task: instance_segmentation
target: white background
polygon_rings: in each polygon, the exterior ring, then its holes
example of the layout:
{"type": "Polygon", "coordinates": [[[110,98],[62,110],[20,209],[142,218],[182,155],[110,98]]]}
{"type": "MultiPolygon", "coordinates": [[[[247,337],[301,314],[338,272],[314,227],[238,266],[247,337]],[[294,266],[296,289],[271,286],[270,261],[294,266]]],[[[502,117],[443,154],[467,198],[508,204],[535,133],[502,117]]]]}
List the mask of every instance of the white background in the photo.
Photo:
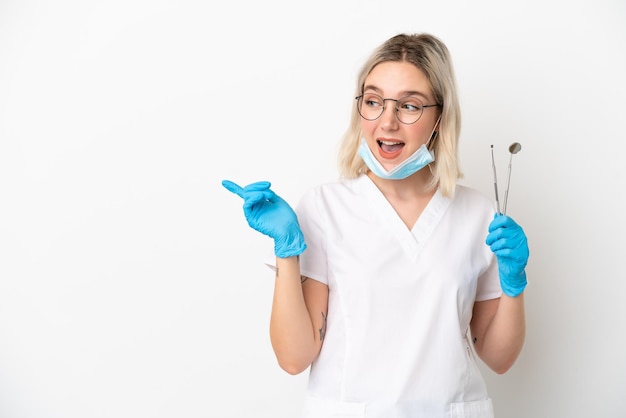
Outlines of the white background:
{"type": "Polygon", "coordinates": [[[531,247],[527,301],[528,336],[524,351],[512,370],[501,377],[484,369],[498,418],[626,417],[626,302],[624,187],[626,67],[626,7],[624,1],[309,1],[257,1],[144,0],[70,1],[1,0],[0,5],[0,418],[169,417],[297,417],[307,375],[288,376],[275,362],[267,334],[274,274],[261,263],[272,243],[246,226],[239,199],[221,187],[222,178],[242,183],[268,179],[285,199],[295,204],[306,189],[336,177],[335,158],[339,138],[347,126],[357,70],[372,49],[396,32],[431,32],[448,44],[454,59],[463,109],[461,148],[464,183],[493,196],[490,145],[494,145],[501,185],[506,176],[509,143],[520,142],[523,150],[514,157],[508,212],[525,228],[531,247]]]}

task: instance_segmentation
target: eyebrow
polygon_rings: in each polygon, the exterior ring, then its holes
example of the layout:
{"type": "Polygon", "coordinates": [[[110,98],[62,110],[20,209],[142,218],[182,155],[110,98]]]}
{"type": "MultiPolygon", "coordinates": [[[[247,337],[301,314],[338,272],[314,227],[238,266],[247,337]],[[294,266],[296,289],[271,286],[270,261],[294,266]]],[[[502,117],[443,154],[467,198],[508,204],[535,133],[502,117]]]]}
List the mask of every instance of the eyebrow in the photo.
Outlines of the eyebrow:
{"type": "MultiPolygon", "coordinates": [[[[411,90],[407,91],[401,92],[401,97],[412,96],[420,96],[427,100],[430,98],[425,94],[419,91],[416,91],[411,90]]],[[[380,94],[382,94],[382,90],[379,88],[373,85],[365,85],[363,89],[363,93],[367,90],[373,90],[380,94]]]]}

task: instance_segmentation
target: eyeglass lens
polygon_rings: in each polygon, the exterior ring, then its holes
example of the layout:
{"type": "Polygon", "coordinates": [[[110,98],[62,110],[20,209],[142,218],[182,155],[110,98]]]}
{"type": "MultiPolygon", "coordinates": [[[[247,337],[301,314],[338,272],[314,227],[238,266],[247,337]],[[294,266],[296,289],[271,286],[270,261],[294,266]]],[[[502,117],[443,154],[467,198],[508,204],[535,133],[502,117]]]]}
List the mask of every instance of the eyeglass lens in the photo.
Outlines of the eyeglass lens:
{"type": "Polygon", "coordinates": [[[409,96],[398,99],[384,99],[379,95],[372,93],[365,93],[359,98],[358,107],[360,115],[364,118],[371,121],[380,117],[386,107],[385,101],[394,101],[397,119],[406,124],[411,124],[416,122],[422,115],[424,107],[423,103],[416,96],[409,96]]]}

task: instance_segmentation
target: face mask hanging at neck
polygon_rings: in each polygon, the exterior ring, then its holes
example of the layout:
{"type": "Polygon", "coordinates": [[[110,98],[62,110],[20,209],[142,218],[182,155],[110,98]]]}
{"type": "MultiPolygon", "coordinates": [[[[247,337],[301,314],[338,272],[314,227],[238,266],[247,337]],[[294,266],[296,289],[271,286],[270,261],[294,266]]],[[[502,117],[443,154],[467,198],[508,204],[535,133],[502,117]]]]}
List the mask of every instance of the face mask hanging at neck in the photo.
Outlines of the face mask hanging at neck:
{"type": "MultiPolygon", "coordinates": [[[[384,179],[396,180],[400,180],[410,176],[434,161],[434,153],[427,148],[426,144],[423,145],[404,161],[389,171],[384,169],[375,157],[364,139],[363,139],[359,148],[358,153],[370,170],[377,176],[384,179]]],[[[439,121],[439,118],[431,134],[432,139],[439,121]]]]}
{"type": "Polygon", "coordinates": [[[428,150],[424,144],[415,152],[399,165],[390,170],[385,170],[379,162],[375,158],[365,140],[363,140],[358,150],[358,153],[370,170],[377,176],[384,179],[397,180],[403,179],[417,172],[427,165],[434,161],[434,156],[432,152],[428,150]]]}

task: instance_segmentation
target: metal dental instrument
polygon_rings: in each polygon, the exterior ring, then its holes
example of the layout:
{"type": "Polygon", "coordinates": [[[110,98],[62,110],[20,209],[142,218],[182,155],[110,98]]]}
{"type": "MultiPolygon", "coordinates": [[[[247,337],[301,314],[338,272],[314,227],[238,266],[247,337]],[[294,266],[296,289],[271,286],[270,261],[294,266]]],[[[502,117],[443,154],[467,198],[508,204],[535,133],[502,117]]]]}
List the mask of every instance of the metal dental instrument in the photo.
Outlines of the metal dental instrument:
{"type": "Polygon", "coordinates": [[[494,159],[493,148],[493,143],[491,146],[491,152],[492,162],[494,181],[495,197],[495,201],[497,205],[497,213],[500,214],[500,207],[498,193],[498,189],[496,172],[496,168],[494,159]]]}
{"type": "Polygon", "coordinates": [[[503,214],[506,214],[508,199],[511,172],[512,162],[513,155],[517,153],[521,150],[521,144],[517,142],[513,142],[509,147],[510,157],[508,168],[507,184],[505,192],[503,214]]]}

